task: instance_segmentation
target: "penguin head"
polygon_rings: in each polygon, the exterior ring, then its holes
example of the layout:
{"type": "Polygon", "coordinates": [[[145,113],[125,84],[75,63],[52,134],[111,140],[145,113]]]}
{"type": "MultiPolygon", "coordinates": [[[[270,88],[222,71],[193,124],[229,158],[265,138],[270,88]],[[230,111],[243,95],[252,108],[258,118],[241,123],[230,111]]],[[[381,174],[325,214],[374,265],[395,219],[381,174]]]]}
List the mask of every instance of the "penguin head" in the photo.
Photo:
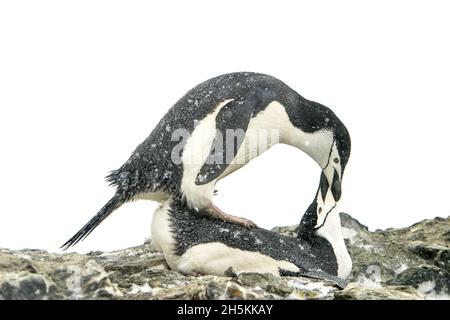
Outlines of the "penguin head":
{"type": "Polygon", "coordinates": [[[317,225],[320,225],[324,220],[327,214],[332,211],[341,197],[341,185],[343,174],[350,156],[351,146],[350,134],[345,126],[335,114],[327,107],[315,102],[304,99],[299,101],[295,110],[291,115],[290,119],[294,126],[306,133],[305,137],[293,142],[298,146],[316,161],[322,169],[319,187],[313,204],[308,208],[307,213],[317,218],[317,225]]]}
{"type": "Polygon", "coordinates": [[[334,169],[337,171],[339,178],[341,178],[350,156],[351,142],[349,133],[346,127],[334,113],[330,108],[313,101],[304,99],[297,102],[298,107],[287,111],[292,124],[306,134],[295,141],[290,142],[299,147],[318,163],[326,177],[330,178],[329,184],[332,186],[334,169]]]}
{"type": "Polygon", "coordinates": [[[329,152],[328,158],[325,165],[322,169],[321,180],[322,181],[319,189],[324,190],[322,196],[324,202],[326,200],[325,187],[327,187],[331,193],[334,202],[339,201],[341,196],[341,184],[343,175],[350,156],[351,144],[350,136],[347,129],[337,117],[336,118],[331,129],[330,127],[333,138],[329,152]]]}
{"type": "Polygon", "coordinates": [[[299,226],[298,233],[299,237],[308,236],[325,225],[328,215],[335,210],[336,206],[341,197],[341,184],[344,171],[350,156],[351,141],[348,131],[340,121],[335,121],[335,128],[331,128],[325,133],[319,133],[333,137],[329,146],[327,155],[322,158],[318,161],[319,165],[323,162],[319,186],[314,200],[306,211],[299,226]]]}
{"type": "Polygon", "coordinates": [[[332,139],[328,149],[328,155],[323,158],[321,167],[322,169],[319,186],[314,203],[308,210],[313,210],[312,214],[316,217],[316,223],[313,229],[317,229],[324,225],[329,214],[335,210],[337,203],[341,197],[341,187],[344,171],[349,160],[351,148],[351,141],[349,133],[347,129],[341,121],[330,111],[326,113],[329,120],[325,129],[332,139]]]}

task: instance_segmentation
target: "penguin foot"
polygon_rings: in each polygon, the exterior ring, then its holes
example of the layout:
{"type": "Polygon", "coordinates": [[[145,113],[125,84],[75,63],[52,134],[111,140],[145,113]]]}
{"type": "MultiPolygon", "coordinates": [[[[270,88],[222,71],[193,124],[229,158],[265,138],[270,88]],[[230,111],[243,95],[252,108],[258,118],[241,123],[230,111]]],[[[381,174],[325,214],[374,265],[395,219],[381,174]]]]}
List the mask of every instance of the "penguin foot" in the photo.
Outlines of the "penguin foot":
{"type": "Polygon", "coordinates": [[[210,206],[203,210],[202,211],[204,214],[213,218],[232,223],[237,224],[249,229],[256,228],[257,226],[255,223],[248,219],[228,214],[224,212],[219,208],[213,204],[210,205],[210,206]]]}

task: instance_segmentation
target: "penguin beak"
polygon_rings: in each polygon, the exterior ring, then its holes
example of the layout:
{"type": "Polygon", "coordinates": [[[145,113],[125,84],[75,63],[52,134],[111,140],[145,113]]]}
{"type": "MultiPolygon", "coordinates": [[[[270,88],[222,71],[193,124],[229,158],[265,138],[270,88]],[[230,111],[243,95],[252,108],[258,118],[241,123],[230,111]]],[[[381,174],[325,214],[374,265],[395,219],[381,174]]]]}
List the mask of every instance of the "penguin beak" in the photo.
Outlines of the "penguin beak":
{"type": "Polygon", "coordinates": [[[335,202],[339,201],[341,197],[341,179],[336,169],[332,167],[327,167],[322,171],[321,175],[320,184],[320,188],[323,202],[325,202],[326,196],[330,189],[335,202]]]}
{"type": "Polygon", "coordinates": [[[331,190],[333,197],[337,203],[340,200],[341,196],[341,179],[336,169],[334,167],[333,174],[333,178],[331,186],[331,190]]]}

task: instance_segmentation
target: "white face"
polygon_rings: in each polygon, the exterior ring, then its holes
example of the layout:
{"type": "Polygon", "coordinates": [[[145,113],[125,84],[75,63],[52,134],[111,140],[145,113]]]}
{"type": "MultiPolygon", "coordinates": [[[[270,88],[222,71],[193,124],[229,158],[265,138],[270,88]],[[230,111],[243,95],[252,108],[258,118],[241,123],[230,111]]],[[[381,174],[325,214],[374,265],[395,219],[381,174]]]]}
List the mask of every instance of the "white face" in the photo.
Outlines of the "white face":
{"type": "Polygon", "coordinates": [[[332,175],[335,169],[341,179],[342,175],[341,161],[337,147],[336,142],[333,141],[332,144],[331,148],[329,150],[327,157],[327,162],[325,166],[326,167],[322,167],[324,172],[326,176],[331,175],[330,179],[332,179],[332,175]]]}
{"type": "Polygon", "coordinates": [[[323,169],[326,167],[329,161],[330,151],[333,145],[333,136],[331,132],[326,130],[321,130],[314,133],[312,133],[310,137],[307,141],[310,142],[308,146],[305,146],[305,150],[319,165],[323,169]]]}
{"type": "Polygon", "coordinates": [[[306,153],[318,163],[322,170],[323,176],[321,183],[317,196],[315,200],[317,204],[317,208],[315,213],[318,218],[317,227],[325,221],[327,213],[335,207],[339,193],[342,172],[341,167],[341,161],[333,133],[327,130],[320,130],[313,133],[307,133],[297,128],[286,126],[290,129],[283,132],[283,142],[297,147],[306,153]],[[334,192],[333,189],[333,182],[334,184],[334,192]]]}
{"type": "Polygon", "coordinates": [[[281,135],[282,139],[281,143],[282,142],[296,147],[302,150],[318,163],[321,168],[325,168],[328,162],[329,157],[331,148],[333,144],[333,135],[330,131],[326,130],[321,130],[311,133],[307,133],[297,128],[293,127],[289,131],[285,132],[281,135]]]}
{"type": "Polygon", "coordinates": [[[254,119],[250,123],[250,127],[254,126],[257,121],[261,122],[258,129],[264,128],[267,129],[275,129],[279,130],[279,142],[299,148],[306,153],[317,162],[322,169],[326,167],[329,157],[331,148],[333,144],[333,133],[328,130],[319,130],[311,133],[303,131],[293,125],[288,115],[284,106],[277,101],[273,101],[254,119]]]}

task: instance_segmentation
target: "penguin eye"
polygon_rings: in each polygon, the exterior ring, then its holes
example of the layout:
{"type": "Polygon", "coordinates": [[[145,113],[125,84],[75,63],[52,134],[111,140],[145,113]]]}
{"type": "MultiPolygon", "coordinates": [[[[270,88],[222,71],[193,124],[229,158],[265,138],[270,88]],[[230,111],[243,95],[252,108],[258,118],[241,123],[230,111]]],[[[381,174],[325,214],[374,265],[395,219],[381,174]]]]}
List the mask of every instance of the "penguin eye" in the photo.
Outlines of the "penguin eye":
{"type": "Polygon", "coordinates": [[[338,158],[334,158],[333,162],[334,161],[337,165],[339,163],[339,159],[338,158]]]}
{"type": "Polygon", "coordinates": [[[318,210],[319,214],[322,213],[322,207],[318,207],[320,208],[318,210]]]}

